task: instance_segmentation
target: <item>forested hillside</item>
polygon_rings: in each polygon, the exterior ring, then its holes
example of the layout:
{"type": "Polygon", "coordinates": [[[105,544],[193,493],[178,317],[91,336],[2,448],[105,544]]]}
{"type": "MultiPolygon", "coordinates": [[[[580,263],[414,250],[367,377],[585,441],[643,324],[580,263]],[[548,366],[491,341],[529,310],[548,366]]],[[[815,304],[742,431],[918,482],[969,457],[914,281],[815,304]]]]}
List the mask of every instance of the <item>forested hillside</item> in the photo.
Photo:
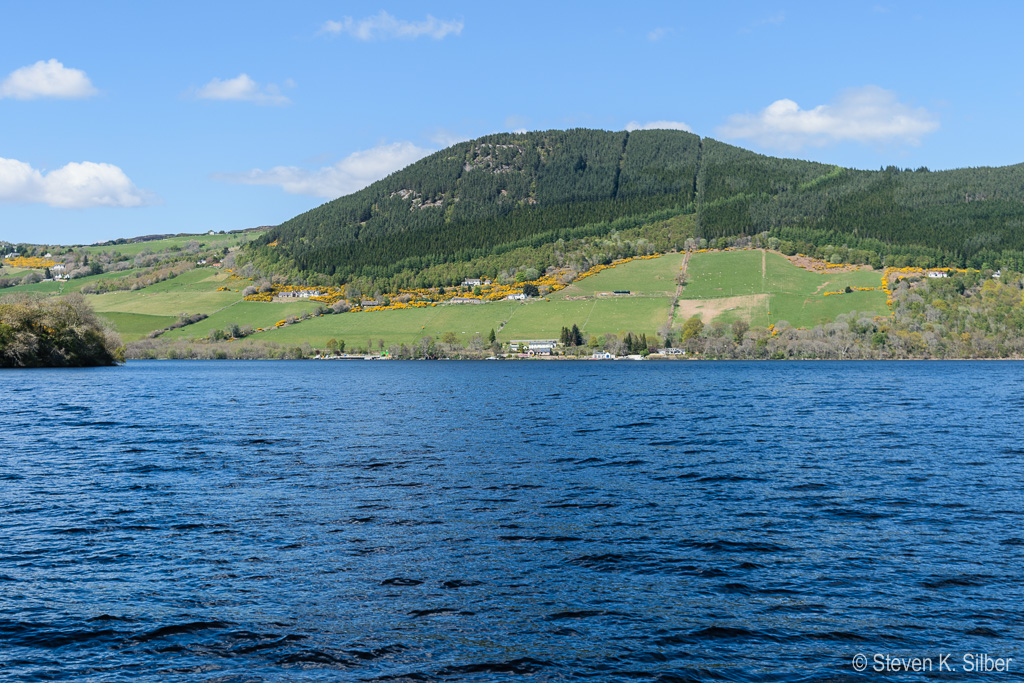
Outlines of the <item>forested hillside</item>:
{"type": "Polygon", "coordinates": [[[931,172],[926,169],[861,171],[796,160],[770,157],[680,131],[611,132],[579,129],[489,136],[444,149],[360,191],[324,204],[271,230],[248,247],[247,258],[260,271],[316,282],[339,284],[356,280],[388,290],[423,284],[421,274],[432,271],[456,282],[465,270],[444,265],[473,263],[480,275],[496,275],[501,254],[522,253],[532,267],[556,264],[540,262],[572,248],[592,258],[603,251],[599,241],[626,230],[643,239],[648,226],[658,230],[659,248],[682,248],[689,237],[721,246],[740,236],[762,235],[784,251],[882,265],[997,267],[1024,269],[1024,166],[931,172]],[[664,221],[687,213],[686,230],[664,231],[664,221]]]}
{"type": "Polygon", "coordinates": [[[843,255],[842,259],[893,265],[981,267],[985,265],[1000,265],[1016,269],[1024,265],[1024,164],[999,168],[980,168],[933,172],[927,169],[903,170],[891,166],[881,171],[862,171],[764,156],[704,138],[698,182],[698,235],[709,238],[765,232],[791,244],[788,253],[839,244],[861,254],[843,255]]]}

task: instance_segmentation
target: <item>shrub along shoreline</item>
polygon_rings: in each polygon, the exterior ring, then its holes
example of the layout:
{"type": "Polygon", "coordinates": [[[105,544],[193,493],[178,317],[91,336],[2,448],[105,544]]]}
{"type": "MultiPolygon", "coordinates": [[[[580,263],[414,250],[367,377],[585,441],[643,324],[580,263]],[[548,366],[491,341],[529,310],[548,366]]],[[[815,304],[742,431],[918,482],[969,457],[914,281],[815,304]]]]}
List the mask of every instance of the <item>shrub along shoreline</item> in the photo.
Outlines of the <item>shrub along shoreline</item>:
{"type": "Polygon", "coordinates": [[[54,298],[28,295],[11,295],[0,298],[0,368],[80,367],[116,365],[124,361],[124,348],[118,335],[102,324],[80,293],[54,298]]]}

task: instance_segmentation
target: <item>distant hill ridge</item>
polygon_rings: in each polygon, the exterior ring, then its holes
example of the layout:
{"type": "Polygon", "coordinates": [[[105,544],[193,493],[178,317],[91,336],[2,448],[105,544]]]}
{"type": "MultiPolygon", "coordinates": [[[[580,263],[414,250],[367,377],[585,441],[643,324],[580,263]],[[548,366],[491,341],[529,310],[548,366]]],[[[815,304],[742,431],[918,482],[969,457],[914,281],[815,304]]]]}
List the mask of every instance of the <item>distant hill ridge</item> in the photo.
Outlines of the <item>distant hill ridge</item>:
{"type": "Polygon", "coordinates": [[[955,265],[979,267],[991,263],[1024,271],[1024,165],[931,172],[926,169],[863,171],[798,160],[769,157],[686,132],[662,130],[619,132],[578,129],[492,135],[453,145],[355,193],[324,204],[270,230],[247,247],[248,258],[266,270],[342,283],[358,277],[382,281],[443,263],[467,261],[521,247],[602,234],[681,214],[693,215],[691,234],[673,235],[680,248],[687,237],[714,239],[766,233],[790,249],[830,246],[853,258],[919,265],[955,265]]]}

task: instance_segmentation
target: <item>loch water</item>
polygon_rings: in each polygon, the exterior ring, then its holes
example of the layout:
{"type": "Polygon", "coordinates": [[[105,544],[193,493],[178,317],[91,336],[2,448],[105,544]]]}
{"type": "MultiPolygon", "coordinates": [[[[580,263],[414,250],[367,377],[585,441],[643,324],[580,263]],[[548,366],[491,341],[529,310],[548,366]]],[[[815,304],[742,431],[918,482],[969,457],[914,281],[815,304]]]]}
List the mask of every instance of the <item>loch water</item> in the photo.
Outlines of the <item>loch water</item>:
{"type": "Polygon", "coordinates": [[[904,363],[139,361],[119,368],[17,371],[0,373],[0,678],[7,680],[184,681],[700,681],[1019,680],[1024,668],[1024,364],[995,362],[904,363]],[[932,671],[897,672],[915,656],[932,671]],[[991,669],[996,658],[1013,659],[1003,671],[991,669]],[[858,653],[868,658],[864,673],[854,666],[858,653]]]}

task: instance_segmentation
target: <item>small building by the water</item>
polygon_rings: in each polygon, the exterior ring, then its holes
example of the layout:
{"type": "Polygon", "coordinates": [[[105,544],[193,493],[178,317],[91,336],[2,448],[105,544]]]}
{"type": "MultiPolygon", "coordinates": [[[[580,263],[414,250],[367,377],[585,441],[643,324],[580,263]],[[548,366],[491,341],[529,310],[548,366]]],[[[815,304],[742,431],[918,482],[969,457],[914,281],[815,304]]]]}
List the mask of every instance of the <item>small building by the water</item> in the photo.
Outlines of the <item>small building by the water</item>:
{"type": "Polygon", "coordinates": [[[521,340],[510,340],[509,347],[513,352],[523,347],[527,352],[532,352],[536,354],[543,352],[543,355],[548,355],[559,344],[558,340],[519,339],[521,340]]]}

